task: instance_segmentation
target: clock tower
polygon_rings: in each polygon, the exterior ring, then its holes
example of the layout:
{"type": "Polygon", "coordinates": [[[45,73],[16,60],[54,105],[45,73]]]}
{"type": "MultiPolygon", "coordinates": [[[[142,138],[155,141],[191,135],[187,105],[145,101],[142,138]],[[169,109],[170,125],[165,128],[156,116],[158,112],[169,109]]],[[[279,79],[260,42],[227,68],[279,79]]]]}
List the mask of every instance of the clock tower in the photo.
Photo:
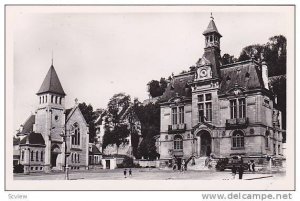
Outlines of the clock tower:
{"type": "Polygon", "coordinates": [[[202,57],[197,63],[197,75],[196,79],[200,80],[214,78],[219,78],[219,69],[221,65],[220,46],[220,39],[222,36],[218,31],[212,15],[211,14],[211,19],[207,28],[203,33],[205,37],[205,44],[204,53],[202,57]]]}

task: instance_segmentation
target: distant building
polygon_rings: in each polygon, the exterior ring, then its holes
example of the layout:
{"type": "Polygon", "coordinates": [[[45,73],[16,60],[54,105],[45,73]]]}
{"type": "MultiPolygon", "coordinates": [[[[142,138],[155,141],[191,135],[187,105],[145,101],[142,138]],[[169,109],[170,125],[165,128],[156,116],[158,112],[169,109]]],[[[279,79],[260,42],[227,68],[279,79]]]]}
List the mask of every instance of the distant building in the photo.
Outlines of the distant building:
{"type": "Polygon", "coordinates": [[[67,164],[73,169],[86,169],[88,166],[88,143],[89,137],[88,130],[88,126],[77,104],[71,109],[67,110],[65,108],[65,94],[53,65],[52,64],[37,94],[38,99],[38,103],[36,112],[28,118],[18,134],[20,136],[24,136],[20,143],[20,162],[24,167],[24,173],[40,171],[48,172],[52,170],[63,170],[65,166],[65,157],[67,157],[67,164]],[[62,136],[65,134],[68,136],[65,143],[62,136]]]}
{"type": "Polygon", "coordinates": [[[268,67],[264,61],[258,62],[253,59],[245,61],[222,65],[220,51],[220,40],[222,36],[218,31],[213,18],[212,18],[207,28],[203,33],[205,41],[204,54],[193,69],[186,73],[174,76],[161,98],[161,122],[160,135],[157,139],[157,147],[160,154],[161,165],[164,165],[176,158],[179,160],[185,159],[186,160],[193,156],[196,158],[206,157],[212,154],[217,157],[228,157],[236,155],[247,157],[254,157],[260,158],[269,155],[276,157],[282,155],[282,141],[281,112],[276,107],[276,98],[269,88],[268,79],[268,67]]]}
{"type": "Polygon", "coordinates": [[[134,131],[137,131],[137,133],[139,137],[139,142],[140,144],[142,138],[141,135],[141,123],[138,118],[136,114],[133,111],[132,104],[129,105],[129,106],[125,108],[121,108],[119,112],[118,117],[120,119],[120,123],[127,125],[128,128],[130,132],[129,136],[126,139],[128,143],[127,144],[123,144],[119,147],[118,151],[116,145],[111,144],[105,147],[105,149],[102,149],[104,135],[105,133],[105,125],[111,129],[115,128],[111,122],[110,114],[106,111],[102,111],[102,112],[97,115],[99,115],[97,119],[95,120],[96,136],[96,145],[104,155],[117,155],[115,154],[123,155],[132,156],[132,135],[134,131]]]}
{"type": "Polygon", "coordinates": [[[101,161],[102,157],[102,154],[96,145],[92,143],[89,143],[89,166],[98,166],[102,165],[101,161]]]}

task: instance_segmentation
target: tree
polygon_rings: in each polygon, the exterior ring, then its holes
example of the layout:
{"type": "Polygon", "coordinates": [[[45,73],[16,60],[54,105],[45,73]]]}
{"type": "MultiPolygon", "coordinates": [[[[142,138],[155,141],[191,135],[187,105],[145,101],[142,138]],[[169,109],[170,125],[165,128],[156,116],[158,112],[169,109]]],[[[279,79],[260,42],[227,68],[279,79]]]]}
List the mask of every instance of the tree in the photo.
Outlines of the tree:
{"type": "Polygon", "coordinates": [[[154,80],[150,81],[148,84],[149,88],[149,92],[151,96],[152,97],[154,98],[160,96],[164,93],[166,88],[167,88],[168,83],[165,78],[161,78],[160,81],[154,80]]]}
{"type": "Polygon", "coordinates": [[[237,59],[232,55],[230,55],[226,53],[222,56],[221,61],[222,59],[222,64],[224,65],[233,63],[237,61],[237,59]]]}
{"type": "Polygon", "coordinates": [[[112,116],[112,118],[111,119],[114,124],[118,124],[120,121],[121,114],[129,107],[130,101],[131,100],[130,96],[125,94],[126,93],[120,93],[113,95],[113,97],[109,100],[108,107],[108,111],[112,116]]]}
{"type": "Polygon", "coordinates": [[[108,110],[107,108],[108,113],[106,118],[105,121],[105,132],[103,138],[103,146],[102,144],[103,150],[107,145],[111,144],[111,145],[115,144],[117,148],[117,153],[120,146],[120,145],[128,143],[128,139],[127,139],[130,133],[129,126],[129,125],[123,122],[122,116],[126,110],[127,110],[130,105],[130,100],[131,100],[130,96],[125,94],[126,93],[118,93],[113,96],[110,100],[108,104],[108,110]]]}
{"type": "Polygon", "coordinates": [[[134,107],[135,112],[137,115],[141,123],[141,127],[142,141],[139,147],[138,148],[138,156],[151,159],[155,159],[159,155],[156,151],[155,141],[154,137],[160,133],[160,106],[158,103],[154,104],[151,103],[145,106],[136,104],[134,107]]]}
{"type": "Polygon", "coordinates": [[[94,114],[92,105],[91,104],[87,105],[84,101],[83,103],[79,103],[79,105],[78,106],[86,121],[89,126],[89,142],[92,143],[95,141],[96,134],[96,130],[94,122],[96,117],[94,114]]]}

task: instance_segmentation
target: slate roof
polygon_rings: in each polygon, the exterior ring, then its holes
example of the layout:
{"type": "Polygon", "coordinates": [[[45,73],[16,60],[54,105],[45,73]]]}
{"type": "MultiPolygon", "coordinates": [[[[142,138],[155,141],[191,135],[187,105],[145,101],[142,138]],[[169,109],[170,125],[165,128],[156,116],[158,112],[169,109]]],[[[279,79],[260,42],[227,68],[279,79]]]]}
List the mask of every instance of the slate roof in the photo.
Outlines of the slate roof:
{"type": "Polygon", "coordinates": [[[33,132],[32,132],[29,134],[20,141],[20,145],[24,145],[28,143],[27,142],[31,145],[45,145],[45,142],[43,137],[42,134],[33,132]]]}
{"type": "Polygon", "coordinates": [[[203,33],[203,35],[206,35],[210,33],[216,33],[221,37],[223,36],[219,33],[217,28],[213,19],[212,19],[209,24],[207,28],[203,33]]]}
{"type": "Polygon", "coordinates": [[[89,154],[92,155],[102,155],[102,154],[98,148],[97,149],[96,145],[92,145],[92,151],[89,151],[89,154]]]}
{"type": "Polygon", "coordinates": [[[221,78],[220,83],[220,93],[225,94],[231,89],[237,87],[235,86],[240,87],[245,89],[246,90],[260,89],[264,88],[264,86],[261,74],[261,70],[260,70],[258,65],[256,64],[251,60],[249,60],[249,61],[237,63],[238,64],[232,64],[229,66],[225,68],[221,68],[220,71],[221,78]]]}
{"type": "Polygon", "coordinates": [[[13,141],[13,145],[19,145],[20,141],[20,138],[15,138],[14,136],[13,141]]]}
{"type": "Polygon", "coordinates": [[[37,95],[50,92],[53,93],[65,96],[66,95],[59,80],[58,76],[52,64],[40,88],[38,92],[37,91],[37,95]]]}
{"type": "Polygon", "coordinates": [[[194,72],[191,72],[177,76],[175,76],[171,82],[168,85],[165,91],[162,96],[161,95],[160,101],[164,102],[168,101],[171,98],[176,96],[176,95],[185,97],[190,98],[191,98],[191,88],[188,84],[188,83],[193,81],[194,77],[194,72]]]}
{"type": "Polygon", "coordinates": [[[32,132],[33,132],[33,126],[35,123],[35,115],[31,115],[25,122],[23,125],[23,129],[22,130],[19,134],[28,134],[32,132]]]}

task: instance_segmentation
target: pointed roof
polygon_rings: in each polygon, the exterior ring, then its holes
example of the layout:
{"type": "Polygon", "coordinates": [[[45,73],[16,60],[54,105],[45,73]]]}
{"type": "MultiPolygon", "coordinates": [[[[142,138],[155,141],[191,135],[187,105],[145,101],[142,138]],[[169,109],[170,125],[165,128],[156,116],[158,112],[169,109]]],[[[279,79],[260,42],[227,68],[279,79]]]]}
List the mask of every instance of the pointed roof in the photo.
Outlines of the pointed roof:
{"type": "Polygon", "coordinates": [[[40,88],[38,92],[37,91],[37,95],[44,93],[52,92],[53,93],[65,96],[66,95],[59,80],[58,76],[53,66],[52,64],[40,88]]]}
{"type": "Polygon", "coordinates": [[[214,21],[214,19],[212,18],[207,28],[203,33],[203,35],[206,35],[210,33],[216,33],[221,37],[223,36],[219,33],[214,21]]]}

